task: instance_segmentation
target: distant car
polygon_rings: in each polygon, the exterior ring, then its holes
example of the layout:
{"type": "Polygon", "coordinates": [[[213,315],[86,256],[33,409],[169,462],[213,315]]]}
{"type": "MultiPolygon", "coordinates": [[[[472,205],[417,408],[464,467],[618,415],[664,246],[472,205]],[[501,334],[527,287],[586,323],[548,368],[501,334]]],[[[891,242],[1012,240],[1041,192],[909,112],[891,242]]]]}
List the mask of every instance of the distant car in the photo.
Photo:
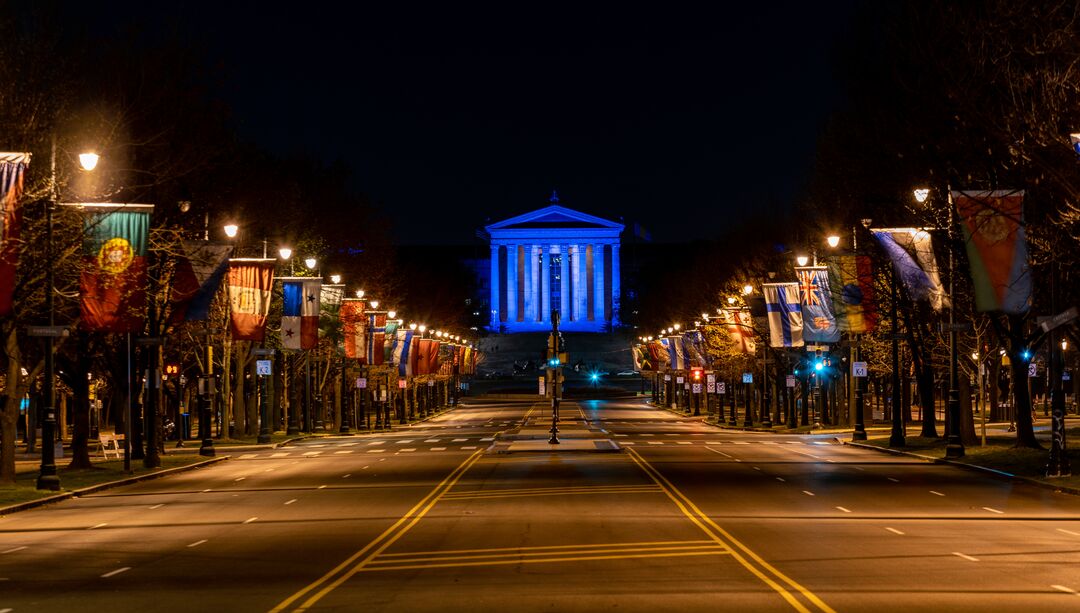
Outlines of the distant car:
{"type": "Polygon", "coordinates": [[[628,377],[637,376],[639,373],[635,371],[621,371],[616,374],[616,376],[621,377],[628,377]]]}

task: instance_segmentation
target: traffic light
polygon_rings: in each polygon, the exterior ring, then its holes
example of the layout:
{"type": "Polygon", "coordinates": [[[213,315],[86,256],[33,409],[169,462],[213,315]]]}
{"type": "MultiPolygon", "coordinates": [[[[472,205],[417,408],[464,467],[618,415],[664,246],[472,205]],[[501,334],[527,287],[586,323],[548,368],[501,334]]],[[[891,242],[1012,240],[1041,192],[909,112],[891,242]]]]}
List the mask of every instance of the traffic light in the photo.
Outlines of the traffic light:
{"type": "Polygon", "coordinates": [[[700,383],[703,378],[703,369],[699,368],[692,368],[691,371],[691,378],[694,383],[700,383]]]}
{"type": "Polygon", "coordinates": [[[169,377],[177,375],[180,373],[180,365],[177,363],[166,363],[165,368],[165,374],[169,377]]]}

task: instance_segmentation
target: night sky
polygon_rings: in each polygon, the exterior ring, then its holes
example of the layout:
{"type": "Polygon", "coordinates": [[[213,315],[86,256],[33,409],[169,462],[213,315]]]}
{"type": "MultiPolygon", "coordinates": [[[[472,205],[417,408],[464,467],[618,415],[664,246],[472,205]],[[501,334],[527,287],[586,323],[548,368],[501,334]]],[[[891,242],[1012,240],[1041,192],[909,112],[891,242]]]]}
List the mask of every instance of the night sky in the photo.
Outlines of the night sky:
{"type": "Polygon", "coordinates": [[[843,103],[830,61],[838,40],[850,25],[851,3],[724,3],[706,13],[673,8],[656,11],[558,9],[549,3],[468,9],[455,4],[436,9],[408,3],[403,9],[306,3],[284,11],[266,9],[274,3],[126,4],[92,7],[102,30],[129,26],[176,31],[207,52],[222,75],[216,91],[230,103],[240,135],[282,155],[302,153],[348,165],[355,190],[368,194],[393,220],[397,241],[404,243],[469,243],[479,226],[544,205],[555,188],[564,205],[650,229],[654,240],[665,242],[714,237],[744,211],[771,203],[790,204],[811,164],[816,137],[828,113],[843,103]]]}

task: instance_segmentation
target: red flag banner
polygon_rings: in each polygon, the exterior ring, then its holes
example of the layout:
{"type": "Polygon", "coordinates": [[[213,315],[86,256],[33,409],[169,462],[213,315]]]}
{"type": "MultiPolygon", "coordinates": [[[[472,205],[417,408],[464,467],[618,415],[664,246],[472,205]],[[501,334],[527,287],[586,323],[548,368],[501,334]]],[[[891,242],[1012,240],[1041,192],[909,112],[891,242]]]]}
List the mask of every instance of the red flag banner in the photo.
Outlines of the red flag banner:
{"type": "Polygon", "coordinates": [[[340,308],[340,317],[342,325],[344,348],[346,357],[359,360],[361,364],[366,364],[366,351],[367,345],[366,341],[367,319],[365,315],[365,302],[360,299],[347,298],[342,300],[340,308]]]}
{"type": "Polygon", "coordinates": [[[1027,259],[1027,248],[1023,218],[1024,191],[953,191],[952,196],[960,216],[974,286],[977,310],[983,312],[1002,312],[1010,314],[1023,314],[1029,310],[1033,288],[1030,270],[1027,259]]]}
{"type": "Polygon", "coordinates": [[[262,342],[264,338],[270,303],[274,268],[276,263],[274,259],[239,258],[230,260],[229,277],[229,290],[231,310],[231,327],[234,340],[244,340],[262,342]]]}
{"type": "Polygon", "coordinates": [[[141,331],[144,325],[147,283],[147,263],[146,259],[150,220],[154,205],[137,204],[96,203],[64,205],[75,207],[84,215],[84,260],[80,278],[81,310],[81,326],[88,330],[120,333],[141,331]]]}
{"type": "Polygon", "coordinates": [[[31,153],[0,153],[0,317],[9,314],[12,310],[20,245],[20,222],[21,218],[20,201],[24,185],[24,176],[31,157],[31,153]]]}

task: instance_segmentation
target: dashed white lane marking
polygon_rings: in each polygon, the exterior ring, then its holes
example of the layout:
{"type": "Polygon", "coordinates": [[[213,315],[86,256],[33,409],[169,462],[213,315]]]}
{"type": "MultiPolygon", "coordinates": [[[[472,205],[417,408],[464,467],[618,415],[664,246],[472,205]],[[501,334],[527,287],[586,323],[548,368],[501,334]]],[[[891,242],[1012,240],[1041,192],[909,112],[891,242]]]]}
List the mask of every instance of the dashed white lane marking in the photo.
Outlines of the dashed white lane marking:
{"type": "Polygon", "coordinates": [[[660,441],[648,441],[648,444],[653,445],[664,445],[664,442],[660,441]]]}
{"type": "Polygon", "coordinates": [[[372,450],[367,450],[367,453],[383,453],[387,450],[383,449],[370,449],[372,450]]]}
{"type": "Polygon", "coordinates": [[[298,499],[294,499],[296,498],[292,499],[291,499],[285,502],[284,505],[290,505],[296,502],[297,502],[298,499]]]}
{"type": "Polygon", "coordinates": [[[385,441],[374,441],[368,443],[368,446],[376,446],[385,444],[385,441]]]}
{"type": "Polygon", "coordinates": [[[682,445],[690,445],[694,443],[691,441],[678,441],[675,443],[682,445]]]}
{"type": "Polygon", "coordinates": [[[829,445],[829,442],[815,441],[811,443],[815,445],[829,445]]]}
{"type": "Polygon", "coordinates": [[[348,449],[350,450],[343,450],[335,451],[334,454],[350,454],[354,453],[354,450],[348,449]]]}
{"type": "Polygon", "coordinates": [[[946,495],[943,493],[932,490],[929,491],[929,492],[934,495],[943,497],[946,495]]]}
{"type": "Polygon", "coordinates": [[[621,442],[620,445],[621,445],[628,446],[626,445],[632,446],[638,444],[632,441],[627,441],[625,442],[621,442]]]}
{"type": "Polygon", "coordinates": [[[302,455],[307,456],[315,456],[319,455],[323,453],[323,451],[310,451],[302,454],[302,455]]]}
{"type": "Polygon", "coordinates": [[[776,477],[776,480],[782,482],[786,482],[786,480],[784,478],[780,477],[776,477]]]}
{"type": "Polygon", "coordinates": [[[734,444],[741,445],[748,445],[751,443],[744,441],[735,441],[734,444]]]}
{"type": "Polygon", "coordinates": [[[905,535],[905,533],[901,531],[894,528],[888,527],[884,529],[898,535],[905,535]]]}
{"type": "Polygon", "coordinates": [[[756,467],[753,467],[754,470],[761,471],[761,469],[762,468],[754,466],[756,467]]]}
{"type": "Polygon", "coordinates": [[[107,523],[99,523],[99,524],[89,527],[88,530],[91,530],[99,528],[108,525],[107,523]]]}
{"type": "Polygon", "coordinates": [[[108,578],[117,575],[131,569],[128,567],[122,567],[120,568],[101,575],[101,578],[108,578]]]}
{"type": "Polygon", "coordinates": [[[855,469],[861,471],[865,471],[865,469],[861,467],[857,466],[854,466],[855,469]]]}
{"type": "Polygon", "coordinates": [[[185,547],[191,548],[196,547],[202,544],[207,542],[207,539],[202,539],[195,542],[189,544],[185,547]]]}
{"type": "Polygon", "coordinates": [[[275,470],[275,468],[268,468],[263,471],[265,472],[271,472],[275,470]]]}
{"type": "Polygon", "coordinates": [[[209,488],[202,490],[202,493],[206,493],[211,491],[213,491],[209,488]]]}
{"type": "Polygon", "coordinates": [[[950,552],[956,556],[972,562],[976,562],[980,561],[976,558],[959,552],[950,552]]]}
{"type": "Polygon", "coordinates": [[[1074,536],[1080,536],[1080,533],[1065,529],[1058,528],[1057,531],[1074,536]]]}
{"type": "Polygon", "coordinates": [[[735,459],[731,456],[721,451],[714,449],[710,447],[706,446],[706,448],[710,451],[731,459],[735,459]]]}
{"type": "Polygon", "coordinates": [[[325,444],[311,444],[313,445],[308,445],[308,447],[315,448],[320,448],[328,446],[325,444]]]}
{"type": "Polygon", "coordinates": [[[816,495],[812,492],[807,490],[803,490],[803,493],[809,496],[814,496],[816,495]]]}
{"type": "MultiPolygon", "coordinates": [[[[3,608],[5,609],[0,609],[0,613],[10,613],[14,610],[11,608],[3,608]]],[[[7,580],[5,577],[4,579],[0,579],[1,580],[7,580]]]]}
{"type": "Polygon", "coordinates": [[[400,440],[396,442],[396,444],[401,445],[412,443],[414,439],[407,439],[405,440],[400,440]]]}
{"type": "Polygon", "coordinates": [[[891,477],[888,477],[887,480],[894,483],[899,483],[899,480],[891,477]]]}
{"type": "Polygon", "coordinates": [[[287,452],[278,452],[270,455],[271,458],[275,458],[288,457],[290,454],[287,452]]]}
{"type": "Polygon", "coordinates": [[[423,442],[428,443],[435,443],[440,442],[439,439],[435,438],[437,439],[428,439],[423,441],[423,442]]]}
{"type": "Polygon", "coordinates": [[[452,442],[465,442],[469,439],[465,438],[456,438],[451,441],[452,442]]]}
{"type": "Polygon", "coordinates": [[[442,451],[447,449],[444,447],[433,447],[429,449],[431,450],[429,451],[442,451]]]}
{"type": "Polygon", "coordinates": [[[252,453],[248,453],[239,456],[238,459],[249,459],[257,457],[257,454],[252,453]]]}
{"type": "Polygon", "coordinates": [[[327,485],[321,485],[316,488],[320,490],[327,488],[327,485]]]}
{"type": "Polygon", "coordinates": [[[416,450],[416,448],[405,448],[400,450],[402,452],[415,452],[416,450]]]}
{"type": "Polygon", "coordinates": [[[480,441],[493,441],[494,439],[494,437],[484,437],[486,438],[481,438],[480,441]]]}
{"type": "Polygon", "coordinates": [[[259,518],[255,517],[251,517],[241,523],[245,524],[249,524],[257,520],[259,518]]]}
{"type": "Polygon", "coordinates": [[[7,554],[12,553],[26,549],[27,549],[27,546],[18,546],[20,547],[16,547],[0,552],[0,554],[7,554]]]}
{"type": "Polygon", "coordinates": [[[247,478],[242,476],[242,477],[237,478],[233,481],[235,482],[239,482],[244,480],[247,478]]]}
{"type": "Polygon", "coordinates": [[[474,446],[464,446],[460,448],[463,450],[474,450],[478,447],[474,446]]]}
{"type": "Polygon", "coordinates": [[[150,510],[152,510],[160,508],[165,505],[162,503],[160,503],[149,507],[150,510]]]}
{"type": "Polygon", "coordinates": [[[359,443],[354,441],[355,442],[348,442],[339,444],[339,446],[344,447],[348,447],[357,445],[359,443]]]}
{"type": "Polygon", "coordinates": [[[989,512],[991,512],[997,514],[1004,514],[1004,511],[998,510],[994,508],[984,506],[983,509],[989,512]]]}
{"type": "Polygon", "coordinates": [[[1070,594],[1080,596],[1080,592],[1077,591],[1062,585],[1051,585],[1050,587],[1056,590],[1064,592],[1070,594]]]}
{"type": "Polygon", "coordinates": [[[850,513],[852,512],[848,509],[842,506],[836,506],[835,508],[845,513],[850,513]]]}
{"type": "Polygon", "coordinates": [[[351,472],[350,474],[346,474],[341,477],[343,478],[347,478],[351,477],[351,472]]]}

